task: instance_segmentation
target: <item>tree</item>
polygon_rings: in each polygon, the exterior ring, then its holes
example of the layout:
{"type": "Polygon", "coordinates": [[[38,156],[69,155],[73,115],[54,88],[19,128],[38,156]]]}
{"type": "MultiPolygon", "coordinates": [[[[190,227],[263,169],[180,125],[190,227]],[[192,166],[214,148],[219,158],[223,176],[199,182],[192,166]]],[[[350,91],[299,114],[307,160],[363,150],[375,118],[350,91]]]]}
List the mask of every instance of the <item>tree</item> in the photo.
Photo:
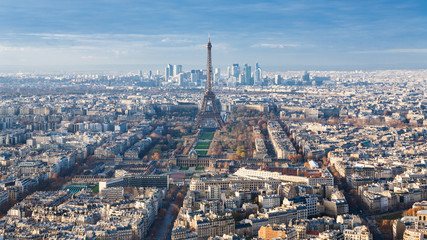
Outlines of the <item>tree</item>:
{"type": "Polygon", "coordinates": [[[176,202],[180,204],[182,204],[183,201],[185,196],[184,195],[183,193],[179,192],[178,193],[176,196],[176,202]]]}
{"type": "Polygon", "coordinates": [[[267,124],[264,122],[261,127],[263,128],[261,129],[265,131],[266,129],[267,131],[267,124]]]}
{"type": "Polygon", "coordinates": [[[418,208],[412,208],[408,210],[403,213],[404,216],[416,216],[418,211],[422,210],[422,208],[420,207],[416,207],[418,208]]]}
{"type": "Polygon", "coordinates": [[[181,154],[183,149],[183,147],[182,143],[178,143],[175,150],[174,151],[175,154],[181,154]]]}
{"type": "Polygon", "coordinates": [[[241,141],[245,140],[245,135],[244,134],[240,134],[238,137],[238,140],[241,141]]]}
{"type": "Polygon", "coordinates": [[[325,155],[322,159],[322,161],[325,166],[329,165],[329,161],[327,157],[325,155]]]}
{"type": "Polygon", "coordinates": [[[222,155],[222,146],[220,145],[216,145],[214,149],[214,156],[218,156],[222,155]]]}
{"type": "Polygon", "coordinates": [[[245,218],[246,214],[244,211],[243,211],[236,210],[232,212],[232,215],[236,223],[238,223],[239,222],[245,218]]]}
{"type": "Polygon", "coordinates": [[[298,155],[291,155],[289,156],[289,160],[293,162],[298,162],[302,160],[303,158],[301,154],[296,154],[298,155]]]}
{"type": "Polygon", "coordinates": [[[173,204],[172,209],[171,211],[174,216],[178,215],[180,208],[175,204],[173,204]]]}
{"type": "Polygon", "coordinates": [[[229,168],[229,164],[230,163],[226,162],[224,164],[224,169],[228,169],[229,168]]]}
{"type": "Polygon", "coordinates": [[[161,135],[160,135],[156,133],[151,133],[150,136],[152,138],[161,138],[161,135]]]}
{"type": "Polygon", "coordinates": [[[152,157],[153,160],[160,160],[161,158],[160,153],[156,152],[155,152],[152,157]]]}
{"type": "Polygon", "coordinates": [[[245,146],[241,145],[239,146],[238,146],[236,150],[236,154],[240,156],[241,158],[245,158],[246,154],[246,151],[245,146]]]}
{"type": "Polygon", "coordinates": [[[235,154],[230,154],[229,159],[232,160],[238,161],[242,159],[241,158],[239,155],[235,154]]]}
{"type": "Polygon", "coordinates": [[[384,235],[385,239],[392,239],[393,235],[392,228],[393,230],[393,221],[387,220],[382,220],[380,227],[378,228],[381,232],[384,235]]]}

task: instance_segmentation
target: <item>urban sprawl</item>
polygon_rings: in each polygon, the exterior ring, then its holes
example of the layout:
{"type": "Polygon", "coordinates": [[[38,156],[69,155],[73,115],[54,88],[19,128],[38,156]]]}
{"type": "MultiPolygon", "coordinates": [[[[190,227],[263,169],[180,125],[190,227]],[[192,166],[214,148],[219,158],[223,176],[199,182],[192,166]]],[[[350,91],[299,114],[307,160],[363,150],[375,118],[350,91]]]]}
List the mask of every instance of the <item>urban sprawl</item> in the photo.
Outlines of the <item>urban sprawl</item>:
{"type": "MultiPolygon", "coordinates": [[[[216,122],[207,120],[200,126],[194,126],[203,101],[208,70],[184,70],[182,65],[168,65],[162,71],[136,71],[132,73],[0,74],[0,161],[1,165],[0,196],[0,236],[4,239],[256,239],[427,239],[427,70],[329,71],[312,71],[264,72],[258,63],[254,66],[234,64],[222,70],[212,69],[212,86],[216,96],[215,103],[226,126],[219,128],[216,122]]],[[[208,118],[213,104],[205,108],[208,118]]]]}

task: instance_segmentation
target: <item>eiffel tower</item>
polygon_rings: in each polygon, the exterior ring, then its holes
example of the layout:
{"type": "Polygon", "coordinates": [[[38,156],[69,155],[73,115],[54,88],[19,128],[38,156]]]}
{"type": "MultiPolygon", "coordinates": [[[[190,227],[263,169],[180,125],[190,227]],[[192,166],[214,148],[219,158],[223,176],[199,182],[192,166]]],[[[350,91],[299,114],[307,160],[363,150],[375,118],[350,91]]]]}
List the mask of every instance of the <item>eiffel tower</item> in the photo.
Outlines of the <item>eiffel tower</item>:
{"type": "Polygon", "coordinates": [[[196,122],[194,128],[200,127],[200,126],[204,121],[211,120],[215,121],[217,123],[218,127],[222,129],[225,125],[223,119],[221,118],[217,103],[215,94],[212,89],[212,68],[211,51],[212,45],[209,38],[207,45],[207,78],[203,100],[202,104],[201,109],[196,118],[196,122]],[[210,101],[212,110],[207,110],[207,106],[210,101]]]}

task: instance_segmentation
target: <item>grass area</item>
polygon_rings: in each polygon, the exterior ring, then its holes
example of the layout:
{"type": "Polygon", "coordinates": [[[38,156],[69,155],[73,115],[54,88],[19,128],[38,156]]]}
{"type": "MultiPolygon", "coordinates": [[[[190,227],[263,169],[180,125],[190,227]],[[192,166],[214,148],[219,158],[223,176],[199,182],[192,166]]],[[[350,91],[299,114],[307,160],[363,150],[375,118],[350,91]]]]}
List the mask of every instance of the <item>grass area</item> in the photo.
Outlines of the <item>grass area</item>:
{"type": "Polygon", "coordinates": [[[204,167],[197,167],[195,170],[199,171],[204,170],[204,167]]]}
{"type": "Polygon", "coordinates": [[[199,138],[199,139],[204,140],[212,140],[214,136],[214,133],[210,132],[203,132],[199,138]]]}
{"type": "Polygon", "coordinates": [[[190,168],[186,167],[181,167],[180,170],[188,170],[190,168]]]}
{"type": "Polygon", "coordinates": [[[211,143],[212,142],[198,142],[196,146],[195,145],[195,149],[209,149],[209,147],[211,143]]]}
{"type": "Polygon", "coordinates": [[[381,217],[383,221],[384,220],[392,220],[399,219],[403,217],[403,213],[401,212],[396,212],[398,213],[394,213],[389,215],[385,215],[381,217]]]}
{"type": "Polygon", "coordinates": [[[196,153],[197,151],[198,155],[202,156],[206,156],[208,151],[204,150],[197,150],[196,153]]]}
{"type": "Polygon", "coordinates": [[[93,193],[99,193],[99,184],[95,185],[92,189],[93,193]]]}

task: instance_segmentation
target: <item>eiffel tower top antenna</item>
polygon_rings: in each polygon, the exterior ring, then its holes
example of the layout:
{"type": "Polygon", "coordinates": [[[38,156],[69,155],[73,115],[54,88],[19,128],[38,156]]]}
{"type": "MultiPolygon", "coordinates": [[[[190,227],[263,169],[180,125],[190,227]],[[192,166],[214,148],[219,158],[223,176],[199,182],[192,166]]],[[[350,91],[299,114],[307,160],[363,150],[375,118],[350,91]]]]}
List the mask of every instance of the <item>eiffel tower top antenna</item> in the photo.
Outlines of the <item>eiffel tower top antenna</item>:
{"type": "Polygon", "coordinates": [[[210,41],[210,33],[208,37],[207,50],[207,78],[205,92],[212,92],[212,64],[211,51],[212,45],[210,41]]]}

